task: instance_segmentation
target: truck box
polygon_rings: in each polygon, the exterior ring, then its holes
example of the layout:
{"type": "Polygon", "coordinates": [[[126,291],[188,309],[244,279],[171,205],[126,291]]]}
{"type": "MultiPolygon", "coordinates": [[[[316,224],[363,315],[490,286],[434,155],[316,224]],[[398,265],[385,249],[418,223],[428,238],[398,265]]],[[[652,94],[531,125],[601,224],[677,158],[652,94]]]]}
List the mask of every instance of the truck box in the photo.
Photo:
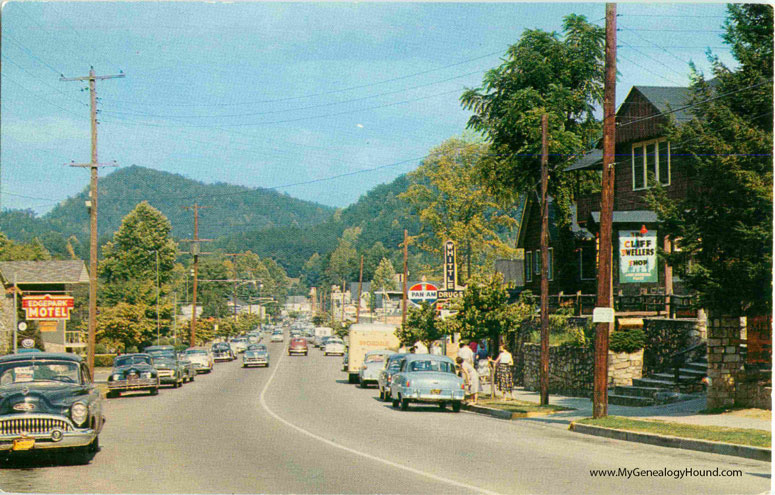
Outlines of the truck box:
{"type": "Polygon", "coordinates": [[[329,337],[333,335],[333,329],[329,327],[315,327],[314,332],[314,345],[320,348],[323,337],[329,337]]]}
{"type": "Polygon", "coordinates": [[[350,327],[348,335],[349,339],[348,362],[348,366],[347,370],[349,383],[356,383],[358,380],[359,371],[362,365],[366,353],[373,350],[387,349],[397,351],[400,346],[400,343],[395,333],[397,326],[393,325],[376,323],[363,323],[361,324],[354,324],[350,327]]]}

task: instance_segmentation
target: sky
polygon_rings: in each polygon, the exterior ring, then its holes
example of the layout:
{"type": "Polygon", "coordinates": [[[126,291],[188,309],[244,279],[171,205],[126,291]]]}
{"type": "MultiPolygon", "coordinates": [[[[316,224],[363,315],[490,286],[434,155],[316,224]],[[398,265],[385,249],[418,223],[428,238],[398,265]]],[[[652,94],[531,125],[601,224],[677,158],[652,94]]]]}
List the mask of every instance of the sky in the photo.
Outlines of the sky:
{"type": "MultiPolygon", "coordinates": [[[[382,3],[174,2],[11,2],[5,4],[2,13],[2,52],[0,110],[0,208],[30,209],[41,215],[89,185],[88,169],[67,166],[90,161],[89,94],[84,83],[59,80],[87,75],[91,65],[99,76],[123,74],[123,78],[98,80],[98,162],[141,166],[174,173],[205,183],[223,182],[255,188],[272,188],[298,198],[343,208],[376,186],[414,169],[435,146],[464,132],[469,115],[458,102],[464,88],[479,87],[486,71],[499,65],[508,47],[528,28],[562,32],[562,18],[574,12],[603,27],[605,3],[382,3]]],[[[617,107],[634,85],[688,86],[690,61],[709,74],[708,48],[731,67],[735,63],[721,38],[725,4],[666,3],[660,4],[618,3],[617,107]]],[[[101,168],[101,177],[117,168],[101,168]]],[[[201,197],[199,203],[218,200],[201,197]]]]}

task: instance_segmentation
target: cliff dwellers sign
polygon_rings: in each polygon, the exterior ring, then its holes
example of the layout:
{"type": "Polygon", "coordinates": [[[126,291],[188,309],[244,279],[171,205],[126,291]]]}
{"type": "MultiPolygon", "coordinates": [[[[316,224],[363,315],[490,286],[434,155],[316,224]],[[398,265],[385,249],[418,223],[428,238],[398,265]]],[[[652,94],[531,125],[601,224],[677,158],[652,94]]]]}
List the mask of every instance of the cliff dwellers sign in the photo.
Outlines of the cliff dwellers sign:
{"type": "Polygon", "coordinates": [[[22,298],[22,308],[26,311],[26,320],[70,320],[70,312],[74,306],[74,298],[70,296],[63,296],[46,294],[42,296],[28,296],[22,298]]]}
{"type": "Polygon", "coordinates": [[[643,233],[639,231],[619,231],[619,283],[653,283],[658,282],[657,267],[657,231],[647,231],[643,233]]]}

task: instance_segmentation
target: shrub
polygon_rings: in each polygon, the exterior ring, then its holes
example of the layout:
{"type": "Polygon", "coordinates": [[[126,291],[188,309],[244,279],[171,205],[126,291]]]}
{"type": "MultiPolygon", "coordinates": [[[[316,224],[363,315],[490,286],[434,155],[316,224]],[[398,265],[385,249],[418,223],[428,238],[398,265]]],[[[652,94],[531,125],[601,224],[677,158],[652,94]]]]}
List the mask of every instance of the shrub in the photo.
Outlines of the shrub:
{"type": "Polygon", "coordinates": [[[609,342],[609,349],[613,352],[625,352],[630,353],[635,352],[641,349],[645,346],[645,332],[641,329],[631,329],[629,330],[619,330],[612,333],[609,342]]]}
{"type": "Polygon", "coordinates": [[[94,363],[95,367],[112,367],[114,359],[116,356],[116,354],[95,354],[94,363]]]}
{"type": "Polygon", "coordinates": [[[128,353],[135,353],[139,352],[139,351],[138,347],[133,345],[128,347],[125,352],[128,353]]]}
{"type": "Polygon", "coordinates": [[[97,343],[95,346],[95,353],[96,355],[101,354],[106,354],[110,353],[108,348],[105,344],[101,343],[97,343]]]}

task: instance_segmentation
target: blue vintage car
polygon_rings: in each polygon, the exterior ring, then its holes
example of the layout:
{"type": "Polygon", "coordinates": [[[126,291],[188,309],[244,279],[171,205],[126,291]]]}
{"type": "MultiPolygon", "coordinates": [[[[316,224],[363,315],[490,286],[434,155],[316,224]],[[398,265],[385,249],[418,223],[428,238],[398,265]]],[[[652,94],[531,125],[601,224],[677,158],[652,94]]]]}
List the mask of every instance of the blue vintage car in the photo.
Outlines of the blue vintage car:
{"type": "Polygon", "coordinates": [[[378,380],[379,374],[389,356],[395,354],[395,351],[385,349],[369,351],[365,354],[362,365],[359,371],[359,386],[362,388],[366,388],[371,384],[377,384],[378,380]]]}
{"type": "Polygon", "coordinates": [[[394,375],[390,387],[390,395],[393,407],[399,407],[403,410],[408,409],[409,404],[413,402],[430,403],[437,403],[441,409],[445,409],[447,404],[451,404],[453,411],[458,413],[465,395],[464,380],[456,375],[456,365],[449,357],[429,354],[408,354],[401,360],[400,371],[394,375]]]}
{"type": "Polygon", "coordinates": [[[250,344],[247,348],[243,355],[243,367],[258,366],[262,365],[268,368],[270,356],[266,346],[261,344],[250,344]]]}
{"type": "Polygon", "coordinates": [[[383,368],[379,371],[378,380],[377,379],[380,400],[385,401],[389,400],[390,390],[390,384],[394,375],[400,371],[401,362],[404,357],[409,354],[403,353],[397,353],[389,356],[385,361],[383,368]]]}
{"type": "Polygon", "coordinates": [[[148,391],[152,395],[157,395],[160,382],[157,370],[154,366],[152,355],[145,353],[132,353],[118,356],[114,359],[113,367],[107,381],[109,391],[107,395],[110,398],[119,396],[121,392],[143,390],[148,391]]]}
{"type": "Polygon", "coordinates": [[[105,422],[100,393],[92,381],[87,367],[80,357],[73,353],[35,353],[0,356],[0,451],[8,455],[21,451],[32,451],[40,449],[74,449],[80,462],[87,463],[99,449],[99,435],[105,422]]]}

